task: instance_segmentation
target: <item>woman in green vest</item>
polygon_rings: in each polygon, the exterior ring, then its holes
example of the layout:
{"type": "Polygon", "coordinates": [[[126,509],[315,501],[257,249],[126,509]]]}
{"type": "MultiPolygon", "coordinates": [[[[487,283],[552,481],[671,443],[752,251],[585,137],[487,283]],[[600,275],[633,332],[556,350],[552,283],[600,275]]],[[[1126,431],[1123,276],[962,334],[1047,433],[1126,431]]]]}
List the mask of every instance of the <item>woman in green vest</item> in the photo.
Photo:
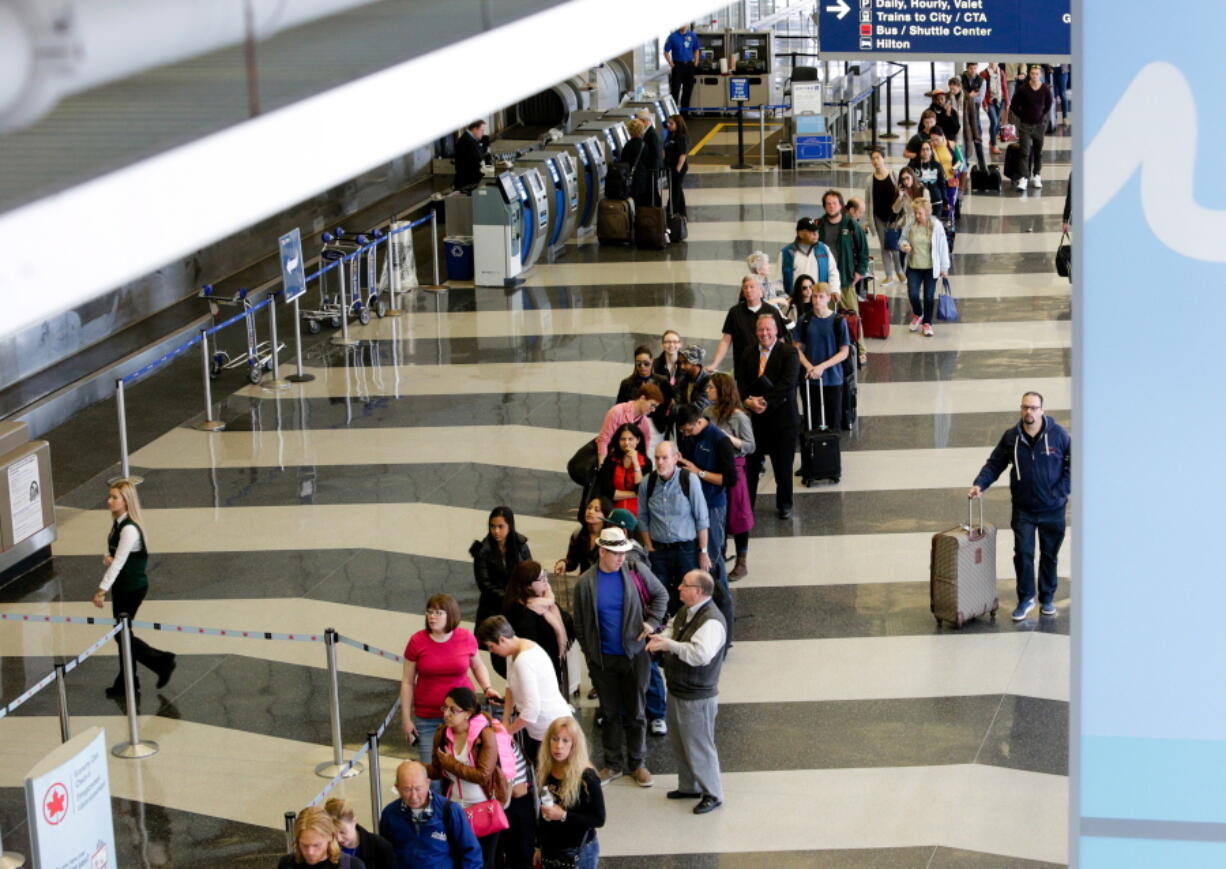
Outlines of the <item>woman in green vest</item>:
{"type": "MultiPolygon", "coordinates": [[[[109,488],[107,502],[113,521],[107,544],[108,553],[102,560],[107,569],[92,600],[96,607],[103,608],[107,590],[112,591],[112,614],[117,619],[123,613],[134,619],[140,606],[148,591],[147,563],[149,555],[144,535],[139,501],[135,487],[130,480],[120,480],[109,488]]],[[[133,659],[154,671],[158,677],[156,687],[160,689],[168,682],[176,666],[176,655],[155,649],[133,635],[131,642],[133,659]]],[[[120,671],[114,682],[105,692],[108,697],[120,697],[125,693],[121,658],[120,671]]],[[[140,690],[139,678],[135,678],[135,689],[140,690]]]]}

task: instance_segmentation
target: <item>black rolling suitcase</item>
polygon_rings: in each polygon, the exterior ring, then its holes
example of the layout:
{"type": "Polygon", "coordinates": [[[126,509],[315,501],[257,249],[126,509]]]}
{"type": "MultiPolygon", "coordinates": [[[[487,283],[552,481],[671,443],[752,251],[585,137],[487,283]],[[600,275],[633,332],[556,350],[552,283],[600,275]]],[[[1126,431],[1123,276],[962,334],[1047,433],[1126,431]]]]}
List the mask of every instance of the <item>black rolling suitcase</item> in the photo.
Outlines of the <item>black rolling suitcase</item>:
{"type": "Polygon", "coordinates": [[[668,246],[668,215],[662,204],[662,194],[658,175],[655,179],[651,205],[639,207],[635,218],[635,245],[641,249],[662,250],[668,246]]]}
{"type": "Polygon", "coordinates": [[[1005,154],[1004,168],[1003,173],[1006,178],[1015,183],[1022,178],[1029,175],[1022,163],[1022,151],[1020,143],[1014,142],[1007,146],[1005,154]]]}
{"type": "Polygon", "coordinates": [[[673,209],[673,191],[671,179],[671,173],[669,173],[670,182],[669,187],[668,221],[669,239],[670,243],[676,243],[685,241],[688,235],[688,224],[686,216],[675,213],[673,209]]]}
{"type": "Polygon", "coordinates": [[[999,167],[993,164],[985,169],[976,166],[972,167],[970,174],[971,178],[971,187],[973,192],[1000,192],[1002,184],[1001,176],[999,167]]]}
{"type": "Polygon", "coordinates": [[[819,378],[819,404],[821,408],[821,424],[819,429],[812,429],[812,404],[811,381],[806,377],[806,417],[807,429],[801,436],[800,442],[801,460],[801,476],[804,486],[811,486],[815,480],[828,479],[835,483],[839,482],[841,475],[840,437],[838,433],[828,428],[826,424],[824,404],[824,386],[819,378]]]}

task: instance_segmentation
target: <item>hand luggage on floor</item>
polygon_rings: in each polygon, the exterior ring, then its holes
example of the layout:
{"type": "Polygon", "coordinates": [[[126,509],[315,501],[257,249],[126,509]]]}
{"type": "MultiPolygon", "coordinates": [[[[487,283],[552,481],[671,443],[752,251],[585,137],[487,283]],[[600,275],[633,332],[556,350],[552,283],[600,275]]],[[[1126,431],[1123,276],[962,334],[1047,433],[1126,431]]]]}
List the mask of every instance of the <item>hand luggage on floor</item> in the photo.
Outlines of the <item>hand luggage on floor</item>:
{"type": "Polygon", "coordinates": [[[1072,250],[1068,238],[1068,233],[1064,233],[1062,237],[1055,256],[1055,264],[1058,275],[1072,281],[1072,250]]]}
{"type": "Polygon", "coordinates": [[[871,338],[888,339],[890,331],[890,311],[888,298],[882,294],[870,293],[860,303],[861,320],[865,337],[871,338]]]}
{"type": "Polygon", "coordinates": [[[956,300],[953,295],[948,278],[942,278],[942,290],[938,297],[937,310],[937,320],[947,322],[954,322],[958,320],[959,316],[956,300]]]}
{"type": "Polygon", "coordinates": [[[1001,177],[999,167],[992,165],[983,170],[977,166],[971,168],[971,188],[973,192],[1001,192],[1001,177]]]}
{"type": "Polygon", "coordinates": [[[1015,141],[1006,148],[1003,174],[1006,178],[1015,183],[1028,174],[1022,164],[1022,150],[1020,144],[1015,141]]]}
{"type": "Polygon", "coordinates": [[[668,246],[668,221],[664,208],[657,206],[643,206],[638,209],[635,218],[634,239],[637,247],[644,249],[662,250],[668,246]]]}
{"type": "Polygon", "coordinates": [[[688,221],[686,216],[676,213],[674,209],[674,193],[670,172],[668,211],[669,242],[673,244],[685,241],[688,235],[688,221]]]}
{"type": "Polygon", "coordinates": [[[597,230],[598,241],[602,244],[629,244],[634,241],[635,219],[635,208],[633,199],[609,199],[605,198],[598,203],[597,230]]]}
{"type": "Polygon", "coordinates": [[[983,504],[981,499],[968,499],[968,523],[933,535],[930,562],[930,607],[938,625],[948,622],[960,628],[967,620],[990,613],[993,619],[998,607],[995,552],[996,528],[983,522],[983,504]],[[973,525],[973,501],[979,501],[979,526],[973,525]]]}
{"type": "Polygon", "coordinates": [[[816,431],[812,426],[812,380],[806,377],[806,414],[807,430],[802,433],[800,446],[801,458],[801,474],[803,485],[810,486],[815,480],[828,479],[835,483],[839,482],[841,475],[840,435],[827,427],[824,404],[824,386],[819,378],[819,401],[821,425],[816,431]]]}

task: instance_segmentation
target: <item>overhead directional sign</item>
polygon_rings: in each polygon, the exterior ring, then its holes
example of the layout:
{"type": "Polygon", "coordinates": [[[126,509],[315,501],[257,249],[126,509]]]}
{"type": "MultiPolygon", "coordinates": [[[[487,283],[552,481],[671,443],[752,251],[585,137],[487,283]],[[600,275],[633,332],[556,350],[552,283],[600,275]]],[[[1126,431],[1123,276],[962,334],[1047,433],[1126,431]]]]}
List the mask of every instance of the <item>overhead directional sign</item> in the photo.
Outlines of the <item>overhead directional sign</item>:
{"type": "Polygon", "coordinates": [[[821,0],[818,39],[823,59],[866,59],[906,57],[912,59],[972,59],[996,61],[1067,60],[1070,54],[1071,36],[1070,0],[821,0]]]}

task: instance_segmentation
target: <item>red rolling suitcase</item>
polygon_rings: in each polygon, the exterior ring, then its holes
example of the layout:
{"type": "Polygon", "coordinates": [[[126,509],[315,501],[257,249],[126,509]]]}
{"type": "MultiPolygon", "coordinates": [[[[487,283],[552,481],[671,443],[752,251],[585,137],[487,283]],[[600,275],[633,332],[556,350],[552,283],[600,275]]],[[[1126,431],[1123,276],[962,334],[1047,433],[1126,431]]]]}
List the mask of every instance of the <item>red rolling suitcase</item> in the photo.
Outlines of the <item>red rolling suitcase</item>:
{"type": "Polygon", "coordinates": [[[889,338],[890,326],[890,311],[888,297],[870,291],[859,303],[859,308],[864,337],[884,339],[889,338]]]}

